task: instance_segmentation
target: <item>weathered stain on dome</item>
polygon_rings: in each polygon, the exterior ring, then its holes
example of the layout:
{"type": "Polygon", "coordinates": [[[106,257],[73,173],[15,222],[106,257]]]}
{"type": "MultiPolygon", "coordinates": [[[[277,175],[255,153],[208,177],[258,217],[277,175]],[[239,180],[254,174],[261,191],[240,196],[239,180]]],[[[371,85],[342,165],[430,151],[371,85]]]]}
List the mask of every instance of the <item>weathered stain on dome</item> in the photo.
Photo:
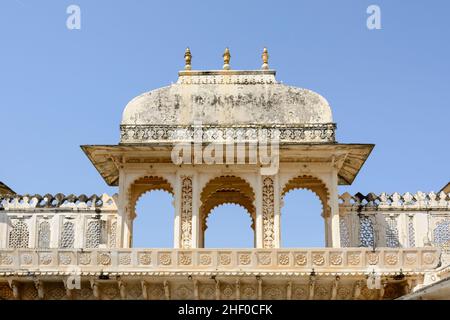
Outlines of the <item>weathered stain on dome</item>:
{"type": "Polygon", "coordinates": [[[326,100],[318,94],[309,90],[285,85],[276,82],[273,71],[250,71],[208,72],[181,72],[178,82],[172,85],[147,92],[131,100],[126,107],[123,114],[122,125],[191,125],[195,122],[213,125],[291,125],[324,124],[333,122],[331,110],[326,100]]]}

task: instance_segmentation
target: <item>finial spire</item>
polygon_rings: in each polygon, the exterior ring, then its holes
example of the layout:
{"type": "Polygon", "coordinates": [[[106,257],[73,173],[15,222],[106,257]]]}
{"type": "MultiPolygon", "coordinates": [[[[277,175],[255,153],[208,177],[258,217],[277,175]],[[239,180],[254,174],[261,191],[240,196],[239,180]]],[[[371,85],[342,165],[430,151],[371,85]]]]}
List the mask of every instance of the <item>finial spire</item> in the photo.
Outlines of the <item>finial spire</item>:
{"type": "Polygon", "coordinates": [[[224,63],[223,68],[224,70],[228,70],[230,69],[230,65],[229,64],[231,56],[230,53],[228,46],[225,50],[224,54],[223,55],[223,59],[224,63]]]}
{"type": "Polygon", "coordinates": [[[263,63],[261,68],[264,70],[268,70],[269,68],[268,61],[269,57],[267,48],[265,46],[263,50],[262,57],[263,63]]]}
{"type": "Polygon", "coordinates": [[[187,70],[191,70],[191,62],[192,56],[189,47],[187,47],[185,51],[184,57],[185,61],[185,65],[184,69],[187,70]]]}

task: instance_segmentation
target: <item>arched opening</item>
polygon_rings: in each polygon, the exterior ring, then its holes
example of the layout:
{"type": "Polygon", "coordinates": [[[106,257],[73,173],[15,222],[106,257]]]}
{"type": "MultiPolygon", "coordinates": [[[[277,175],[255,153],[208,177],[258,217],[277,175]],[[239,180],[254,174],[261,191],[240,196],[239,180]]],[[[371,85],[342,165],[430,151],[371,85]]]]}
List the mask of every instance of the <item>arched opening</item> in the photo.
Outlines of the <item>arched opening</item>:
{"type": "MultiPolygon", "coordinates": [[[[242,209],[247,211],[246,215],[250,214],[251,222],[251,227],[253,230],[253,247],[255,243],[255,210],[254,203],[255,195],[253,190],[249,183],[243,179],[235,176],[221,176],[211,180],[206,184],[201,193],[200,222],[200,236],[199,247],[205,247],[205,233],[208,227],[207,223],[208,217],[212,211],[216,211],[215,208],[226,204],[234,204],[241,207],[240,211],[242,216],[242,209]]],[[[228,221],[227,225],[233,225],[235,221],[233,221],[236,217],[236,208],[230,210],[231,206],[223,206],[223,208],[218,208],[219,215],[228,221]]],[[[219,239],[220,235],[224,240],[235,235],[235,230],[226,228],[224,224],[217,229],[208,233],[210,237],[213,232],[216,234],[212,237],[219,239]]],[[[246,220],[239,219],[238,223],[245,224],[240,227],[244,230],[247,224],[246,220]]],[[[215,217],[210,221],[215,223],[215,217]]],[[[228,241],[226,246],[231,247],[228,241]]],[[[226,243],[222,242],[223,246],[226,243]]],[[[211,245],[215,242],[213,241],[211,245]]]]}
{"type": "Polygon", "coordinates": [[[222,204],[212,210],[208,217],[206,222],[207,226],[205,233],[205,242],[204,247],[213,248],[248,248],[254,246],[254,233],[252,229],[252,219],[246,209],[236,204],[222,204]]]}
{"type": "Polygon", "coordinates": [[[328,245],[328,234],[329,216],[330,209],[328,205],[328,190],[325,185],[320,179],[310,176],[295,177],[287,183],[283,189],[282,194],[282,199],[280,229],[281,247],[323,247],[328,245]]]}
{"type": "Polygon", "coordinates": [[[173,190],[168,181],[160,177],[148,176],[134,181],[129,190],[129,220],[131,232],[130,244],[134,247],[143,248],[143,247],[150,248],[166,248],[173,247],[173,227],[175,211],[173,200],[173,190]]]}
{"type": "Polygon", "coordinates": [[[133,227],[132,246],[138,248],[166,248],[173,247],[173,227],[174,215],[173,198],[171,194],[165,191],[155,190],[146,193],[139,198],[135,206],[136,216],[133,222],[133,227]]]}

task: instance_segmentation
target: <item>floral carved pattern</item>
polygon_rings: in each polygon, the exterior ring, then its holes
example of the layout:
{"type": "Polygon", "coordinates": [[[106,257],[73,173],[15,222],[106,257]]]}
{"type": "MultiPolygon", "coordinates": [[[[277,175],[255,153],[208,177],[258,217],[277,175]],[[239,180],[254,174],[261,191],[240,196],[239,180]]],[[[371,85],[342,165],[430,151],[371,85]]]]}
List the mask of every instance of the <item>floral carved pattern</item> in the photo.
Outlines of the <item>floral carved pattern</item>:
{"type": "Polygon", "coordinates": [[[260,255],[259,255],[258,259],[260,264],[263,265],[269,265],[271,263],[271,259],[270,254],[262,254],[260,255]]]}
{"type": "Polygon", "coordinates": [[[371,265],[375,265],[377,264],[379,260],[379,256],[378,253],[370,252],[371,253],[367,253],[367,262],[371,265]]]}
{"type": "Polygon", "coordinates": [[[170,254],[162,254],[159,259],[161,264],[164,265],[170,265],[171,263],[171,258],[170,254]]]}
{"type": "Polygon", "coordinates": [[[85,265],[87,265],[91,263],[91,255],[92,254],[84,252],[86,253],[81,253],[79,258],[80,264],[85,265]]]}
{"type": "Polygon", "coordinates": [[[297,254],[295,257],[295,263],[298,265],[305,265],[307,261],[307,258],[305,254],[297,254]]]}
{"type": "Polygon", "coordinates": [[[151,264],[151,255],[148,253],[144,253],[139,256],[139,260],[140,264],[144,265],[148,265],[151,264]]]}
{"type": "Polygon", "coordinates": [[[390,253],[392,254],[387,254],[385,257],[385,259],[386,263],[390,265],[394,265],[397,264],[398,260],[398,256],[396,254],[390,253]]]}
{"type": "Polygon", "coordinates": [[[252,287],[249,286],[244,288],[243,293],[244,297],[248,298],[252,298],[256,293],[256,290],[252,287]]]}
{"type": "Polygon", "coordinates": [[[181,207],[181,240],[182,248],[192,248],[192,177],[182,177],[182,191],[181,200],[182,198],[181,207]]]}
{"type": "Polygon", "coordinates": [[[316,288],[316,297],[320,299],[324,299],[326,298],[328,294],[328,290],[324,287],[322,286],[320,286],[316,288]]]}
{"type": "Polygon", "coordinates": [[[67,265],[68,265],[72,262],[72,258],[71,258],[70,254],[65,253],[61,253],[59,256],[59,258],[60,264],[67,265]]]}
{"type": "Polygon", "coordinates": [[[214,297],[215,289],[213,286],[206,286],[202,288],[201,292],[202,296],[206,298],[206,299],[210,299],[214,297]]]}
{"type": "Polygon", "coordinates": [[[7,254],[0,254],[0,264],[3,265],[11,265],[13,262],[13,257],[11,255],[7,254]]]}
{"type": "Polygon", "coordinates": [[[23,255],[22,256],[22,263],[27,265],[32,263],[32,255],[30,254],[25,254],[23,255]]]}
{"type": "Polygon", "coordinates": [[[228,285],[224,288],[223,292],[223,296],[228,299],[230,299],[233,295],[234,290],[233,289],[230,285],[228,285]]]}
{"type": "Polygon", "coordinates": [[[211,256],[205,254],[200,256],[200,264],[203,265],[210,265],[212,260],[211,257],[211,256]]]}
{"type": "Polygon", "coordinates": [[[307,291],[306,287],[302,286],[298,286],[297,288],[296,286],[293,292],[293,295],[295,299],[302,299],[306,297],[307,295],[307,291]]]}
{"type": "Polygon", "coordinates": [[[425,253],[423,256],[423,261],[427,264],[433,264],[435,262],[436,258],[434,254],[432,253],[425,253]]]}
{"type": "Polygon", "coordinates": [[[282,292],[280,289],[280,288],[273,286],[274,287],[270,287],[265,290],[265,295],[266,295],[268,299],[280,299],[282,296],[282,292]]]}
{"type": "Polygon", "coordinates": [[[220,264],[223,265],[229,265],[231,262],[231,256],[228,254],[224,254],[220,255],[220,264]]]}
{"type": "Polygon", "coordinates": [[[263,181],[262,199],[263,223],[264,233],[263,238],[264,244],[264,248],[274,248],[274,237],[275,239],[274,232],[274,184],[272,178],[266,177],[263,181]]]}
{"type": "Polygon", "coordinates": [[[312,260],[313,258],[313,263],[316,265],[323,265],[325,261],[325,259],[323,255],[317,253],[313,255],[312,260]]]}
{"type": "Polygon", "coordinates": [[[333,265],[341,265],[342,263],[342,255],[338,253],[334,253],[330,255],[330,263],[333,265]]]}
{"type": "Polygon", "coordinates": [[[105,265],[109,265],[111,262],[111,258],[110,254],[106,253],[100,253],[98,257],[99,261],[100,264],[105,265]]]}
{"type": "Polygon", "coordinates": [[[50,254],[44,254],[40,256],[40,263],[44,265],[48,265],[51,264],[52,260],[52,255],[50,254]]]}
{"type": "Polygon", "coordinates": [[[180,256],[179,260],[180,264],[185,265],[190,265],[192,263],[192,259],[190,255],[189,255],[184,254],[180,256]]]}
{"type": "Polygon", "coordinates": [[[279,264],[282,265],[288,265],[290,260],[288,254],[280,254],[279,258],[278,259],[279,264]]]}
{"type": "Polygon", "coordinates": [[[337,291],[337,294],[340,299],[345,299],[349,297],[351,293],[350,289],[346,287],[339,287],[337,291]]]}
{"type": "Polygon", "coordinates": [[[417,259],[417,255],[414,253],[408,253],[407,255],[406,253],[405,260],[406,264],[411,265],[416,263],[417,259]]]}
{"type": "Polygon", "coordinates": [[[122,265],[130,265],[131,263],[131,258],[130,254],[126,253],[121,255],[120,254],[119,260],[119,264],[122,265]]]}
{"type": "Polygon", "coordinates": [[[239,263],[242,265],[249,265],[251,261],[251,258],[249,254],[241,254],[239,257],[239,263]]]}
{"type": "Polygon", "coordinates": [[[351,265],[356,265],[360,264],[361,260],[361,258],[360,254],[354,253],[348,255],[348,263],[351,265]]]}

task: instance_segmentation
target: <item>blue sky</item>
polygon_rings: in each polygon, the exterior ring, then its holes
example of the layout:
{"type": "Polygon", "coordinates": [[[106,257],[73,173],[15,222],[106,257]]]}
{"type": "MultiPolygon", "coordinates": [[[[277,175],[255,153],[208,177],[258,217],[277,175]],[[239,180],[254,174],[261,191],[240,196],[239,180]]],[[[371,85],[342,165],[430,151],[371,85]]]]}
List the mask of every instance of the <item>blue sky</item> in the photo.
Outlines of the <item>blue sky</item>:
{"type": "MultiPolygon", "coordinates": [[[[277,78],[285,83],[313,90],[323,95],[332,106],[339,142],[374,143],[376,147],[352,186],[341,188],[341,192],[394,192],[437,191],[450,180],[448,165],[450,129],[450,25],[448,21],[450,1],[317,0],[305,1],[85,1],[78,0],[62,1],[2,0],[0,4],[0,100],[2,143],[0,162],[0,179],[20,193],[112,193],[117,190],[106,185],[78,146],[84,144],[114,144],[118,142],[121,114],[126,103],[138,94],[176,81],[177,73],[183,66],[183,54],[186,46],[190,46],[193,56],[193,67],[197,69],[217,69],[221,67],[221,54],[226,46],[230,47],[232,69],[259,69],[261,49],[268,46],[271,67],[277,70],[277,78]],[[366,26],[367,8],[372,3],[381,7],[382,30],[368,30],[366,26]],[[66,25],[66,9],[71,3],[81,7],[81,30],[67,30],[66,25]]],[[[312,215],[309,227],[304,215],[292,213],[293,221],[302,230],[300,244],[309,245],[323,238],[322,222],[312,215]]],[[[245,224],[248,218],[229,206],[230,215],[217,213],[211,216],[221,226],[225,220],[237,226],[245,224]]],[[[138,224],[146,231],[149,221],[138,224]]],[[[216,235],[224,239],[225,231],[216,235]]]]}

